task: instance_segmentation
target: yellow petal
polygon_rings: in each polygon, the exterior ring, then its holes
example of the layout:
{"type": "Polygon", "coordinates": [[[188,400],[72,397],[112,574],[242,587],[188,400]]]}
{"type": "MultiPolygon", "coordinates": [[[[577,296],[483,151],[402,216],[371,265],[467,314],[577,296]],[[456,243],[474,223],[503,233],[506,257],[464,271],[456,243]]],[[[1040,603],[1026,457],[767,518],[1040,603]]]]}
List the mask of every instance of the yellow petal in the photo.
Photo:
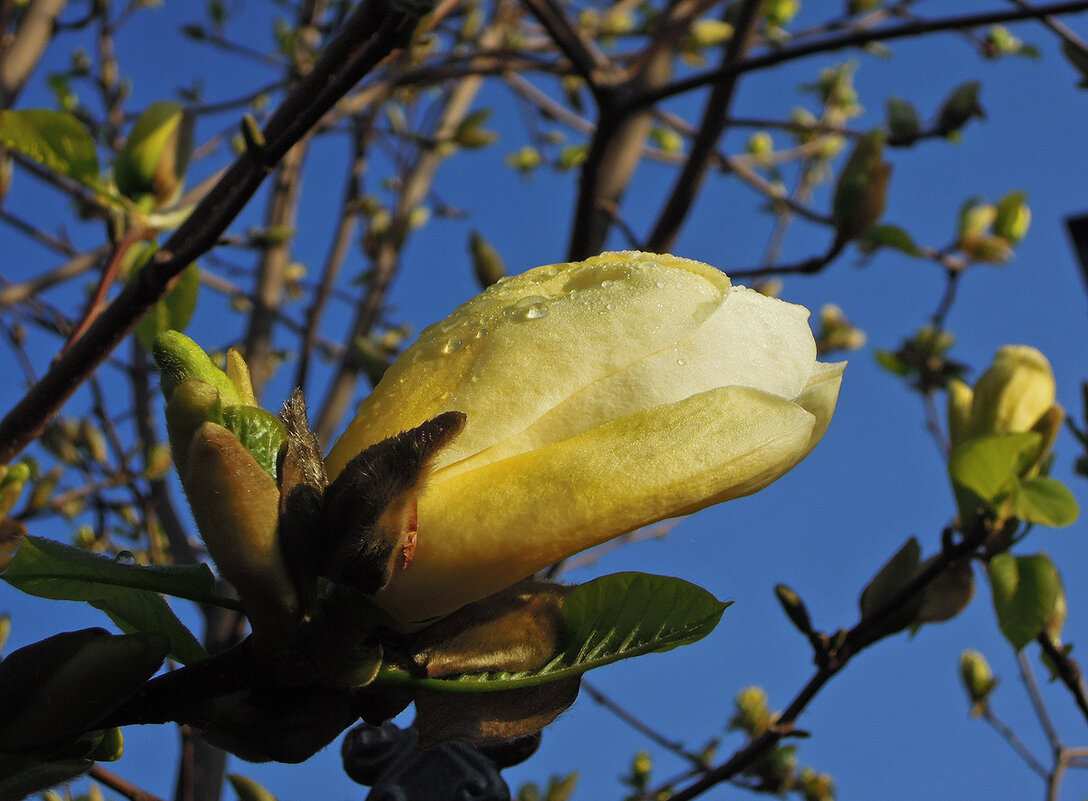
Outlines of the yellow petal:
{"type": "Polygon", "coordinates": [[[649,523],[700,509],[710,504],[756,492],[793,466],[809,449],[816,417],[797,404],[759,390],[742,387],[723,387],[671,404],[635,412],[567,440],[445,479],[439,470],[419,505],[419,538],[414,562],[375,597],[375,601],[408,629],[496,592],[562,558],[649,523]]]}
{"type": "Polygon", "coordinates": [[[729,289],[729,280],[719,271],[701,263],[670,256],[626,252],[604,254],[584,262],[541,267],[499,282],[455,310],[448,319],[424,329],[419,339],[390,368],[325,461],[333,478],[351,457],[373,443],[407,430],[447,410],[467,412],[468,424],[455,443],[439,456],[438,466],[449,465],[520,433],[558,404],[597,381],[618,372],[647,355],[675,346],[719,308],[729,289]]]}

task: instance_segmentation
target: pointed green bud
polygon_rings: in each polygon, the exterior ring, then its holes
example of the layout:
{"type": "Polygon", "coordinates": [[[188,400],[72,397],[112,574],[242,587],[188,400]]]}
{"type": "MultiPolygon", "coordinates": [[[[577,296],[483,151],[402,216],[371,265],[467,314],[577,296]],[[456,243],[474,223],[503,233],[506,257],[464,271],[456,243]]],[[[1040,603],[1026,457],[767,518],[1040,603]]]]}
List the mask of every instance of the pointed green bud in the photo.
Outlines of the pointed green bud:
{"type": "Polygon", "coordinates": [[[968,649],[961,654],[960,661],[960,676],[971,703],[971,713],[972,717],[978,716],[985,709],[988,699],[998,682],[994,677],[988,661],[980,652],[968,649]]]}
{"type": "Polygon", "coordinates": [[[921,124],[917,110],[911,103],[896,97],[889,97],[886,102],[887,115],[888,143],[892,145],[903,145],[912,144],[921,132],[921,124]]]}
{"type": "Polygon", "coordinates": [[[158,102],[148,107],[137,120],[113,166],[115,183],[123,195],[140,203],[149,198],[151,208],[161,208],[170,204],[180,195],[193,145],[193,115],[176,102],[158,102]]]}
{"type": "Polygon", "coordinates": [[[194,379],[209,384],[219,391],[224,405],[244,404],[245,400],[233,382],[192,339],[177,331],[170,330],[162,333],[156,339],[151,353],[161,372],[161,387],[164,397],[169,401],[175,389],[183,382],[194,379]]]}
{"type": "Polygon", "coordinates": [[[1000,348],[992,364],[979,379],[975,386],[972,413],[971,437],[985,434],[1029,431],[1054,404],[1056,391],[1055,379],[1050,363],[1041,352],[1031,346],[1011,345],[1000,348]]]}
{"type": "Polygon", "coordinates": [[[213,422],[203,422],[191,437],[182,482],[200,533],[222,575],[237,589],[253,628],[255,644],[260,648],[282,643],[293,635],[298,623],[300,605],[297,594],[281,554],[277,530],[279,514],[279,490],[275,481],[231,431],[213,422]]]}
{"type": "Polygon", "coordinates": [[[942,105],[938,114],[938,129],[945,137],[955,135],[971,119],[975,117],[985,119],[985,111],[981,106],[979,100],[981,85],[978,81],[972,81],[963,84],[956,88],[946,99],[942,105]]]}
{"type": "Polygon", "coordinates": [[[485,289],[498,281],[506,275],[505,265],[497,250],[477,231],[473,230],[470,234],[469,249],[476,277],[481,287],[485,289]]]}
{"type": "Polygon", "coordinates": [[[832,220],[836,230],[836,242],[841,245],[862,235],[878,221],[883,214],[891,168],[883,159],[884,134],[880,131],[874,130],[859,140],[843,168],[836,185],[833,201],[832,220]]]}
{"type": "Polygon", "coordinates": [[[797,628],[805,635],[811,635],[813,631],[810,617],[806,607],[798,594],[785,584],[778,584],[775,588],[776,596],[787,615],[797,628]]]}
{"type": "Polygon", "coordinates": [[[997,204],[995,218],[992,225],[993,233],[1005,240],[1011,245],[1019,243],[1027,233],[1031,220],[1031,212],[1026,203],[1026,193],[1022,191],[1015,191],[1007,194],[997,204]]]}

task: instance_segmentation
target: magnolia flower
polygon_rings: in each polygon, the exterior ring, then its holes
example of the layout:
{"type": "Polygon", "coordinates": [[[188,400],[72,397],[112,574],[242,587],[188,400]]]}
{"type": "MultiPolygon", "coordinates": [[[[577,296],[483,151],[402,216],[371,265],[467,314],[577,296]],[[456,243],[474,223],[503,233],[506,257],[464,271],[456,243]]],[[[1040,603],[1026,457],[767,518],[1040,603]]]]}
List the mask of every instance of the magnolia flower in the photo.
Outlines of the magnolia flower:
{"type": "Polygon", "coordinates": [[[468,416],[464,430],[436,455],[419,502],[414,557],[373,599],[403,628],[415,628],[502,589],[563,558],[637,528],[758,491],[795,466],[823,436],[834,410],[844,364],[818,363],[806,309],[733,286],[722,272],[698,262],[665,255],[618,251],[577,263],[546,266],[503,280],[422,332],[419,340],[392,365],[325,460],[331,479],[361,450],[452,409],[468,416]]]}

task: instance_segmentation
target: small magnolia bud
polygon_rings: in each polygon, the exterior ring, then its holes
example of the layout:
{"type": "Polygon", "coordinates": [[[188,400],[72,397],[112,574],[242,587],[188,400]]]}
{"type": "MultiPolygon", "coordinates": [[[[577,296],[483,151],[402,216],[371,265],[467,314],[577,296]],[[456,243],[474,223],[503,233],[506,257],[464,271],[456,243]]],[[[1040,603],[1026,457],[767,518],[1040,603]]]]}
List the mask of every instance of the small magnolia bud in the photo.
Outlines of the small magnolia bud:
{"type": "Polygon", "coordinates": [[[841,245],[862,235],[878,221],[883,214],[891,168],[883,159],[884,134],[879,131],[872,131],[860,140],[844,166],[836,185],[833,201],[832,220],[836,230],[836,242],[841,245]]]}
{"type": "Polygon", "coordinates": [[[234,383],[193,340],[178,331],[168,330],[159,335],[155,341],[152,354],[161,372],[160,384],[164,397],[169,401],[175,389],[185,381],[195,379],[211,385],[220,392],[224,405],[245,404],[245,400],[234,383]]]}
{"type": "Polygon", "coordinates": [[[729,723],[729,729],[745,731],[750,737],[755,737],[763,733],[772,725],[774,717],[769,708],[767,695],[761,687],[751,686],[740,691],[735,698],[735,712],[729,723]]]}
{"type": "Polygon", "coordinates": [[[947,387],[948,417],[949,437],[950,443],[953,450],[968,439],[972,420],[972,407],[974,395],[973,390],[958,378],[950,378],[947,387]]]}
{"type": "Polygon", "coordinates": [[[992,226],[993,233],[1013,245],[1021,241],[1026,234],[1031,222],[1031,213],[1029,208],[1026,204],[1026,193],[1022,191],[1008,193],[997,205],[995,217],[992,226]]]}
{"type": "Polygon", "coordinates": [[[985,118],[985,113],[979,102],[979,96],[981,85],[978,81],[972,81],[961,85],[954,90],[943,103],[938,115],[938,128],[946,137],[956,133],[973,117],[985,118]]]}
{"type": "Polygon", "coordinates": [[[987,699],[997,684],[989,664],[985,657],[977,651],[968,649],[961,654],[960,661],[960,676],[972,705],[971,713],[973,717],[981,714],[987,703],[987,699]]]}
{"type": "Polygon", "coordinates": [[[807,635],[811,634],[813,630],[810,617],[806,607],[798,594],[785,584],[778,584],[775,588],[775,594],[787,615],[799,631],[807,635]]]}
{"type": "Polygon", "coordinates": [[[281,641],[294,633],[299,617],[299,600],[281,555],[277,533],[279,510],[279,490],[274,480],[230,430],[211,422],[204,422],[195,432],[188,447],[186,472],[182,474],[182,482],[202,537],[221,572],[237,589],[253,628],[255,642],[259,647],[281,641]]]}
{"type": "Polygon", "coordinates": [[[921,123],[916,109],[911,103],[896,97],[889,97],[886,104],[887,112],[887,123],[889,144],[910,144],[917,138],[921,130],[921,123]]]}
{"type": "Polygon", "coordinates": [[[1030,346],[1009,346],[1001,347],[992,364],[979,379],[974,388],[971,435],[1028,431],[1054,405],[1056,390],[1054,375],[1049,362],[1041,352],[1030,346]]]}
{"type": "Polygon", "coordinates": [[[126,197],[137,201],[150,196],[152,208],[160,208],[170,204],[180,194],[193,145],[193,115],[176,102],[161,102],[150,105],[137,120],[114,164],[114,178],[118,188],[126,197]]]}
{"type": "Polygon", "coordinates": [[[474,230],[470,234],[469,248],[472,259],[475,274],[481,287],[486,288],[495,283],[506,275],[505,267],[502,259],[497,250],[478,232],[474,230]]]}

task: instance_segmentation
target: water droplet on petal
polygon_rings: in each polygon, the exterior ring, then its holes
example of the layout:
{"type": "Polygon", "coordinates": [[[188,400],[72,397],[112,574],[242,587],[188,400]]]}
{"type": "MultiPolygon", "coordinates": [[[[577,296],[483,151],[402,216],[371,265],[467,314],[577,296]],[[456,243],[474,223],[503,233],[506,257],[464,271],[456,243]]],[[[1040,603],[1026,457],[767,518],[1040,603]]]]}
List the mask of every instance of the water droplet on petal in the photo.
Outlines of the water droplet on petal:
{"type": "Polygon", "coordinates": [[[481,339],[489,335],[489,330],[485,328],[481,328],[477,330],[474,336],[477,339],[481,339]]]}
{"type": "Polygon", "coordinates": [[[526,319],[539,319],[548,315],[549,311],[546,305],[541,303],[530,305],[525,312],[526,319]]]}
{"type": "Polygon", "coordinates": [[[676,363],[680,366],[685,366],[687,362],[683,359],[678,359],[676,363]]]}
{"type": "Polygon", "coordinates": [[[454,353],[462,347],[462,340],[459,338],[451,338],[442,346],[442,352],[446,354],[454,353]]]}

